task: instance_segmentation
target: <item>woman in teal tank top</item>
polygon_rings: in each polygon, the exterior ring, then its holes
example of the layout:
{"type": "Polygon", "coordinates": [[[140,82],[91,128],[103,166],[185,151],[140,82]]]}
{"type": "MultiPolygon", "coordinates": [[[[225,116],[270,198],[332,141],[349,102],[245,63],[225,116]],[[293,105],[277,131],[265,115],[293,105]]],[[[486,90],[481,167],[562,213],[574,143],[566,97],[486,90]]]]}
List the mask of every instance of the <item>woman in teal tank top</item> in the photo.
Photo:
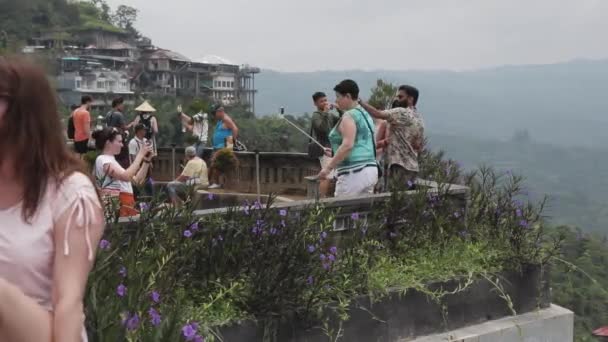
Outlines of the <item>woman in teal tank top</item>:
{"type": "Polygon", "coordinates": [[[334,88],[339,108],[345,112],[339,122],[329,134],[329,139],[332,146],[333,158],[319,174],[320,179],[326,179],[333,168],[336,170],[337,178],[335,197],[353,195],[372,194],[378,179],[378,169],[375,154],[374,131],[374,124],[371,117],[358,103],[359,88],[353,80],[344,80],[334,88]]]}

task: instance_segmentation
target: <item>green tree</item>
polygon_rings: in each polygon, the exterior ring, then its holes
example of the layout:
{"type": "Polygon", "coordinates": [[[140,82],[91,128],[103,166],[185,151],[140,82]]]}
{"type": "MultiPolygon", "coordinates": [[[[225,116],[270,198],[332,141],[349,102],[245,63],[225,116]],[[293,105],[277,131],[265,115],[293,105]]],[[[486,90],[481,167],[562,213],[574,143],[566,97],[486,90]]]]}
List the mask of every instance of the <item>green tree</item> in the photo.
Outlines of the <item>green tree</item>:
{"type": "Polygon", "coordinates": [[[371,95],[368,102],[376,108],[380,109],[384,109],[389,108],[393,101],[397,92],[398,87],[391,83],[385,81],[381,79],[377,79],[376,85],[371,91],[371,95]]]}
{"type": "Polygon", "coordinates": [[[132,34],[136,37],[139,37],[139,32],[135,29],[134,25],[137,20],[138,13],[138,9],[128,6],[124,5],[120,5],[112,16],[112,22],[117,26],[127,31],[132,34]]]}
{"type": "Polygon", "coordinates": [[[606,265],[608,261],[608,248],[605,237],[584,234],[580,229],[573,229],[566,226],[562,226],[555,229],[554,234],[565,237],[561,250],[561,257],[564,262],[556,262],[552,272],[553,302],[570,309],[575,313],[575,338],[577,342],[596,341],[590,334],[593,330],[601,326],[608,325],[608,272],[606,265]]]}

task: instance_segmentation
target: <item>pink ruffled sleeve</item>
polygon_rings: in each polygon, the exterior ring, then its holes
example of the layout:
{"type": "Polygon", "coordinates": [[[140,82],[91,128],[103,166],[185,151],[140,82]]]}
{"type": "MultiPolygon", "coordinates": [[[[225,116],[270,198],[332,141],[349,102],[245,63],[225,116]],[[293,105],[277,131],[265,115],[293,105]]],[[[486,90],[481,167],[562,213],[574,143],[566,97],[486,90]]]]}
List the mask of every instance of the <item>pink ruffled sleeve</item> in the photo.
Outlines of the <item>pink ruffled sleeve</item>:
{"type": "Polygon", "coordinates": [[[57,191],[54,201],[51,205],[53,209],[53,221],[56,222],[67,212],[69,212],[68,219],[64,233],[64,241],[63,245],[64,251],[64,255],[68,256],[70,252],[69,238],[71,228],[84,229],[85,235],[85,241],[88,252],[88,258],[91,262],[94,256],[90,236],[90,228],[95,217],[99,217],[97,213],[103,210],[94,186],[89,178],[81,173],[75,173],[65,179],[57,191]]]}

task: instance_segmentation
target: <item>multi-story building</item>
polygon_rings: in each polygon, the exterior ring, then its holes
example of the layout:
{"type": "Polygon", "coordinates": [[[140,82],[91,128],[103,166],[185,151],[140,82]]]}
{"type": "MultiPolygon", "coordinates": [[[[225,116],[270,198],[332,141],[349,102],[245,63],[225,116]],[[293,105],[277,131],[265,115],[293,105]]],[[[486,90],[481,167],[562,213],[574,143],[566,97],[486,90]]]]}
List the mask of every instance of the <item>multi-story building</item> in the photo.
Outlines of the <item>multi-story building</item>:
{"type": "Polygon", "coordinates": [[[59,67],[58,80],[61,99],[68,105],[74,103],[84,93],[103,95],[104,99],[99,99],[95,103],[107,102],[105,98],[114,97],[118,94],[130,99],[133,97],[133,90],[144,93],[154,93],[181,96],[203,97],[227,105],[242,104],[255,113],[255,75],[260,72],[259,68],[234,63],[218,56],[210,55],[192,59],[173,51],[155,48],[149,39],[134,40],[129,38],[128,34],[118,29],[114,30],[97,28],[84,30],[69,35],[52,32],[31,39],[31,45],[23,51],[29,53],[49,49],[62,50],[59,67]]]}
{"type": "Polygon", "coordinates": [[[157,50],[144,52],[141,58],[143,69],[135,81],[139,84],[143,91],[153,91],[168,94],[186,96],[204,96],[227,105],[237,103],[245,104],[251,111],[255,112],[255,94],[254,77],[261,69],[247,66],[240,66],[225,59],[217,56],[206,56],[193,60],[173,51],[158,49],[157,50]]]}
{"type": "Polygon", "coordinates": [[[94,98],[93,107],[97,107],[102,109],[110,106],[112,100],[117,97],[123,97],[127,103],[132,104],[134,101],[134,93],[131,89],[131,81],[126,71],[119,71],[105,68],[98,60],[81,57],[63,57],[62,62],[63,71],[57,78],[57,88],[60,100],[67,106],[80,103],[80,100],[83,95],[90,95],[94,98]]]}

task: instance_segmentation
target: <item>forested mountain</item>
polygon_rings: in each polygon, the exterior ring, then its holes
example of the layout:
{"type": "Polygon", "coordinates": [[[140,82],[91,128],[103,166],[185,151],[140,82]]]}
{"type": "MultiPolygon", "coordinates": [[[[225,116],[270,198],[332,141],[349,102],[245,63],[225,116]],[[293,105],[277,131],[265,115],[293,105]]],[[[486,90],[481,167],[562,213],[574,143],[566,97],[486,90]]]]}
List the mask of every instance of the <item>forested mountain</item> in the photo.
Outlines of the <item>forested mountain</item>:
{"type": "Polygon", "coordinates": [[[320,89],[333,96],[332,87],[344,78],[351,78],[357,81],[366,97],[378,78],[399,84],[407,83],[417,86],[421,92],[419,110],[424,114],[428,131],[435,134],[445,134],[497,139],[509,139],[517,130],[527,130],[532,137],[538,141],[564,146],[608,146],[608,103],[605,99],[608,76],[608,60],[598,61],[584,61],[580,60],[562,64],[519,66],[507,66],[498,68],[463,72],[441,71],[330,71],[303,73],[281,73],[265,70],[256,79],[259,95],[257,101],[257,114],[275,113],[282,105],[290,113],[302,113],[312,111],[311,93],[320,89]]]}

